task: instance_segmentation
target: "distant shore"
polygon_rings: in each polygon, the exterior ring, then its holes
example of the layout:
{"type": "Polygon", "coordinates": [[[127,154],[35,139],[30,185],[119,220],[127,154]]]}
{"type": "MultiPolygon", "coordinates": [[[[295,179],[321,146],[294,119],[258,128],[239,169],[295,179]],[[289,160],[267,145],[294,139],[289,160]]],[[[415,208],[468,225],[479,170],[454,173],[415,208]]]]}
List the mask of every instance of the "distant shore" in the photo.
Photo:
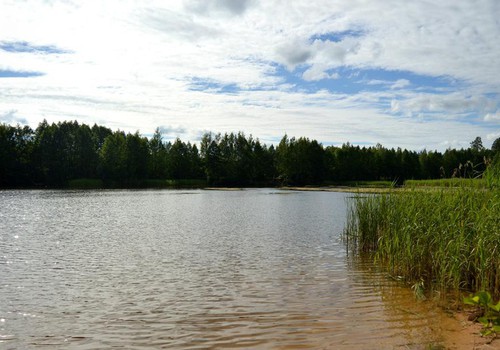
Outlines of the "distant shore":
{"type": "Polygon", "coordinates": [[[325,187],[317,186],[307,186],[303,187],[297,186],[286,186],[282,187],[277,187],[282,190],[301,191],[313,191],[336,192],[359,193],[384,193],[395,190],[394,188],[382,187],[366,187],[362,186],[358,187],[340,186],[329,186],[325,187]]]}

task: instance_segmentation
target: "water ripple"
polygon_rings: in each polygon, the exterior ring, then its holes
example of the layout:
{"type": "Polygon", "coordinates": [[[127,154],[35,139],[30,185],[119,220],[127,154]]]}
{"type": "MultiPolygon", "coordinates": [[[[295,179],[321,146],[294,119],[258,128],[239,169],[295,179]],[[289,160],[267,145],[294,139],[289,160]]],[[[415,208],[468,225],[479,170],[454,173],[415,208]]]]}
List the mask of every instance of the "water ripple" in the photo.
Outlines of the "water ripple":
{"type": "Polygon", "coordinates": [[[339,236],[345,221],[345,195],[340,193],[286,192],[287,196],[265,195],[281,193],[275,190],[249,190],[235,192],[201,191],[0,191],[0,344],[10,348],[34,348],[87,349],[121,347],[132,349],[210,349],[233,348],[286,349],[368,349],[427,348],[429,344],[441,342],[442,327],[451,327],[447,316],[424,303],[417,303],[408,289],[392,281],[370,264],[348,258],[339,236]]]}

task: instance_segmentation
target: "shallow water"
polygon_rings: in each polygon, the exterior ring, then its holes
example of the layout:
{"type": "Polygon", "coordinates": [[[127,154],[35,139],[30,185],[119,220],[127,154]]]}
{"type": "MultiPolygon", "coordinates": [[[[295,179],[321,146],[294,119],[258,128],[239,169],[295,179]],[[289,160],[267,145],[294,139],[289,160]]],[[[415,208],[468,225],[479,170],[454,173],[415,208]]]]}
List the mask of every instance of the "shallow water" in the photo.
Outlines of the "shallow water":
{"type": "Polygon", "coordinates": [[[417,302],[409,289],[389,279],[372,265],[349,257],[341,238],[346,215],[346,193],[288,192],[271,189],[238,191],[0,191],[0,347],[8,349],[27,348],[96,349],[116,347],[131,349],[210,349],[233,348],[288,349],[426,349],[442,341],[442,332],[458,326],[448,316],[430,303],[417,302]]]}

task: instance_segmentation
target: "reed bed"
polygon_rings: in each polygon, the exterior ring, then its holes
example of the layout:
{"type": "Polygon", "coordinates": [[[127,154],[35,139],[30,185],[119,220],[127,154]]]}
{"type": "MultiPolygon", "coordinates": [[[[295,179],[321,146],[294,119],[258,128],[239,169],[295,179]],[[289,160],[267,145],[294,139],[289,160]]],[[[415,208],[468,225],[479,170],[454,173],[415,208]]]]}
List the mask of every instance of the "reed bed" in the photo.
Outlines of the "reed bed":
{"type": "Polygon", "coordinates": [[[445,188],[429,190],[413,188],[376,195],[359,195],[351,202],[345,234],[349,249],[359,254],[372,254],[375,260],[387,268],[390,274],[402,277],[409,281],[421,281],[445,291],[474,291],[485,290],[499,298],[500,294],[500,194],[499,188],[481,189],[462,186],[458,188],[445,188]]]}
{"type": "Polygon", "coordinates": [[[434,187],[457,188],[465,187],[476,188],[486,188],[490,186],[486,178],[444,178],[442,179],[420,180],[406,180],[404,184],[406,188],[407,187],[434,187]]]}

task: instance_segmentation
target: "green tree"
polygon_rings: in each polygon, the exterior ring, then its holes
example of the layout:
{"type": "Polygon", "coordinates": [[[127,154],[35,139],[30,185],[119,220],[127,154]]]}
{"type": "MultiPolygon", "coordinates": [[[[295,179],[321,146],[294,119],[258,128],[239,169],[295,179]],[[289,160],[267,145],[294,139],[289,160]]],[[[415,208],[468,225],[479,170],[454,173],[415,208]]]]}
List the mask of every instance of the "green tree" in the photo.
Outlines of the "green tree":
{"type": "Polygon", "coordinates": [[[401,163],[402,167],[401,180],[411,179],[416,179],[420,178],[420,168],[419,157],[416,152],[409,151],[405,149],[402,153],[401,163]]]}
{"type": "Polygon", "coordinates": [[[33,164],[37,171],[36,182],[38,182],[52,186],[64,186],[68,180],[85,177],[96,177],[99,160],[94,141],[94,136],[91,129],[85,124],[80,125],[77,121],[69,122],[61,122],[49,125],[46,121],[42,121],[36,130],[34,138],[34,160],[33,164]]]}
{"type": "Polygon", "coordinates": [[[150,158],[149,165],[149,174],[150,178],[155,179],[165,179],[167,176],[167,152],[164,142],[163,144],[160,128],[156,128],[152,138],[149,141],[150,158]]]}
{"type": "Polygon", "coordinates": [[[142,137],[137,131],[135,134],[126,134],[126,157],[127,179],[134,184],[138,181],[146,179],[148,176],[149,154],[148,138],[142,137]]]}
{"type": "Polygon", "coordinates": [[[496,153],[500,152],[500,137],[495,140],[494,141],[492,145],[491,150],[496,153]]]}
{"type": "Polygon", "coordinates": [[[100,155],[102,172],[102,178],[108,182],[123,182],[128,177],[127,170],[127,146],[125,132],[118,131],[105,138],[103,145],[100,151],[100,155]]]}
{"type": "Polygon", "coordinates": [[[91,129],[92,137],[93,142],[96,153],[99,153],[104,143],[104,140],[113,133],[111,129],[108,128],[103,126],[99,126],[96,124],[94,124],[91,129]]]}
{"type": "Polygon", "coordinates": [[[187,179],[191,178],[190,151],[188,145],[183,142],[178,138],[177,138],[171,147],[169,151],[168,162],[167,169],[168,167],[168,178],[179,180],[180,179],[187,179]]]}
{"type": "Polygon", "coordinates": [[[14,187],[30,185],[33,178],[32,157],[34,134],[32,129],[28,126],[21,127],[19,124],[15,127],[5,124],[0,124],[0,187],[14,187]]]}
{"type": "Polygon", "coordinates": [[[424,150],[424,151],[420,153],[419,158],[420,167],[421,171],[421,178],[426,179],[437,179],[441,177],[442,158],[443,158],[442,154],[436,151],[428,151],[424,150]]]}
{"type": "Polygon", "coordinates": [[[485,149],[484,148],[481,137],[477,137],[470,143],[470,147],[473,151],[477,152],[481,152],[485,149]]]}
{"type": "Polygon", "coordinates": [[[192,179],[202,179],[203,177],[203,173],[202,164],[199,151],[197,145],[196,147],[196,144],[191,145],[188,141],[187,148],[188,148],[189,164],[189,173],[190,171],[189,178],[192,179]]]}
{"type": "Polygon", "coordinates": [[[95,146],[94,136],[90,127],[85,124],[80,125],[76,124],[74,130],[74,160],[72,178],[94,178],[98,177],[98,172],[99,160],[98,151],[95,146]]]}
{"type": "Polygon", "coordinates": [[[49,125],[45,119],[37,128],[35,132],[34,149],[34,157],[38,175],[36,179],[37,183],[45,184],[51,186],[59,186],[63,185],[69,174],[67,163],[64,158],[64,153],[65,149],[59,127],[54,123],[49,125]]]}
{"type": "Polygon", "coordinates": [[[263,146],[257,138],[254,144],[253,148],[252,167],[254,176],[253,179],[253,184],[260,185],[267,185],[272,184],[276,175],[276,170],[274,165],[275,161],[274,162],[275,152],[273,144],[269,148],[264,144],[263,146]]]}
{"type": "Polygon", "coordinates": [[[288,139],[286,134],[280,142],[276,151],[277,155],[277,167],[279,178],[283,183],[297,185],[314,184],[318,184],[324,181],[326,173],[326,158],[324,148],[315,140],[310,140],[302,137],[297,140],[294,138],[288,139]]]}
{"type": "Polygon", "coordinates": [[[205,172],[206,179],[208,184],[213,185],[219,184],[222,176],[222,158],[221,151],[218,144],[221,138],[220,134],[205,133],[201,138],[200,149],[200,154],[202,162],[205,172]]]}

